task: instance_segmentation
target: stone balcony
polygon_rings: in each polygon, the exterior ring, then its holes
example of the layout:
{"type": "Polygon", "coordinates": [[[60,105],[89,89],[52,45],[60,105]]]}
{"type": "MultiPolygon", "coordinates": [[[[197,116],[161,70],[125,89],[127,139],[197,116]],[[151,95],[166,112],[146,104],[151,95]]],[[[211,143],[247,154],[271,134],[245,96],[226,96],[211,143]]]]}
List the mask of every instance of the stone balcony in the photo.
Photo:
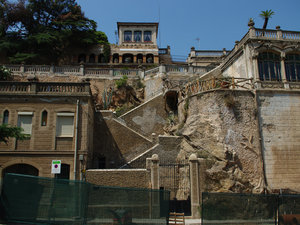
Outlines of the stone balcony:
{"type": "Polygon", "coordinates": [[[0,81],[0,95],[27,95],[50,96],[66,96],[64,95],[73,96],[91,96],[90,85],[88,82],[82,83],[73,83],[51,82],[25,82],[5,81],[0,81]]]}

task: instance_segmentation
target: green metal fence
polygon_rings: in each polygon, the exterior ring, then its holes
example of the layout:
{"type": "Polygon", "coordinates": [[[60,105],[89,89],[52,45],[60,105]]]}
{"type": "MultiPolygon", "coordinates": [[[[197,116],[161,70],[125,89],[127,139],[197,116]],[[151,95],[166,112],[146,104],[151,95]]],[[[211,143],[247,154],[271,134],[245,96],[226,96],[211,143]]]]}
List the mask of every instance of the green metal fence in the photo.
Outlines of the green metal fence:
{"type": "Polygon", "coordinates": [[[276,195],[274,194],[270,195],[248,194],[226,193],[202,193],[202,224],[217,224],[230,225],[237,224],[241,225],[260,224],[300,224],[300,195],[276,195]],[[294,223],[290,222],[294,220],[294,223]]]}
{"type": "Polygon", "coordinates": [[[97,186],[86,182],[55,179],[13,174],[6,174],[3,181],[1,196],[1,202],[5,215],[7,221],[16,223],[65,225],[98,224],[166,224],[169,212],[169,199],[170,195],[168,191],[159,190],[109,187],[97,186]]]}

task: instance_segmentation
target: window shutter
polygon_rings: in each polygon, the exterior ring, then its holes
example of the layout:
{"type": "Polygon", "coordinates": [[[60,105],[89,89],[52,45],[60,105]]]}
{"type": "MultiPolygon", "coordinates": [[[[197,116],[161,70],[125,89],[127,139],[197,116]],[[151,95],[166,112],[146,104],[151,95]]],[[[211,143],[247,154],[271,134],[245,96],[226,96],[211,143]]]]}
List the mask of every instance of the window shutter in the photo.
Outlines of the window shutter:
{"type": "Polygon", "coordinates": [[[32,115],[19,115],[18,126],[24,129],[23,133],[26,134],[31,134],[32,130],[32,115]]]}
{"type": "Polygon", "coordinates": [[[61,137],[73,137],[74,125],[74,116],[58,116],[57,119],[57,123],[56,136],[61,137]]]}

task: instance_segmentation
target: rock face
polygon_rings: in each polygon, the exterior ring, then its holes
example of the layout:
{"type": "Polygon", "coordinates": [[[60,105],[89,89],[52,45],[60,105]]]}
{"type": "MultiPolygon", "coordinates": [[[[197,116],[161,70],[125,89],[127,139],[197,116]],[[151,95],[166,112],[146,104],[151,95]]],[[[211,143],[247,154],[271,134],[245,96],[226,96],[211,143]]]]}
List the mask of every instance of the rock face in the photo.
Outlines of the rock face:
{"type": "Polygon", "coordinates": [[[264,184],[263,173],[263,163],[260,148],[256,105],[255,102],[255,97],[251,92],[241,91],[221,91],[210,92],[195,96],[190,97],[187,103],[184,101],[179,104],[179,114],[184,114],[179,116],[183,120],[178,127],[183,127],[176,132],[180,134],[184,137],[181,143],[181,149],[177,159],[186,159],[192,153],[196,153],[198,157],[205,159],[205,171],[200,171],[200,173],[204,173],[205,181],[199,181],[204,183],[204,191],[227,192],[261,192],[264,184]]]}

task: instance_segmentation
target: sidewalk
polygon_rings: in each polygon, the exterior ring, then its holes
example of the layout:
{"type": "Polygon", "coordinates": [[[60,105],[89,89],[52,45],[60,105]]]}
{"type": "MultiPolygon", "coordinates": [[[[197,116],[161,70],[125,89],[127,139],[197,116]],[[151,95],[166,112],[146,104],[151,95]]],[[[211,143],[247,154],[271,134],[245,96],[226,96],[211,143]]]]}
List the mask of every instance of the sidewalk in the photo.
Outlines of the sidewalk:
{"type": "Polygon", "coordinates": [[[200,225],[201,223],[201,219],[185,219],[185,224],[188,225],[200,225]]]}

